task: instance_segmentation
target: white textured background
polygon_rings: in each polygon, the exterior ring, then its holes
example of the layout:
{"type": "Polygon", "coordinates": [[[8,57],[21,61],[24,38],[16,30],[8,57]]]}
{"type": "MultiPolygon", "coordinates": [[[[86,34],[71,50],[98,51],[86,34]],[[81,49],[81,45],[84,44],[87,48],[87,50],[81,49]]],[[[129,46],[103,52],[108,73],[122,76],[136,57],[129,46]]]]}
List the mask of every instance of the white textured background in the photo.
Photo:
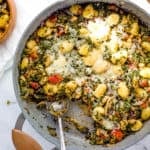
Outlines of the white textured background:
{"type": "MultiPolygon", "coordinates": [[[[24,30],[34,17],[38,15],[42,10],[57,0],[15,0],[17,9],[17,20],[16,25],[14,31],[8,40],[0,46],[0,74],[1,78],[0,81],[0,150],[14,150],[14,149],[11,138],[11,130],[14,126],[17,118],[21,111],[16,101],[16,100],[13,88],[12,77],[12,69],[10,68],[6,71],[4,70],[8,69],[8,66],[11,66],[12,59],[18,42],[24,30]],[[15,103],[8,106],[6,103],[7,99],[15,103]]],[[[48,142],[44,139],[30,126],[28,122],[25,122],[25,124],[23,130],[31,135],[41,144],[44,150],[51,150],[51,148],[55,146],[48,142]]],[[[135,145],[127,149],[128,150],[150,150],[150,135],[148,135],[141,141],[135,145]]],[[[150,4],[147,3],[146,0],[131,0],[133,1],[143,8],[150,12],[150,4]]]]}

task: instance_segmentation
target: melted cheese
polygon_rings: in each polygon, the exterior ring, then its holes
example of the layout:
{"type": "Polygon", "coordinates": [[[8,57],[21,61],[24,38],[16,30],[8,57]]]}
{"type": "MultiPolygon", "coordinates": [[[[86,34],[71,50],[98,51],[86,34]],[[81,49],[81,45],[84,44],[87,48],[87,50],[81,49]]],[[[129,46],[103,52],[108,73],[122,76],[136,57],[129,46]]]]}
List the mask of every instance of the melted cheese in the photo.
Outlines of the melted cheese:
{"type": "Polygon", "coordinates": [[[54,60],[53,64],[51,64],[48,68],[47,66],[46,70],[48,74],[55,73],[63,73],[68,72],[68,70],[66,66],[67,66],[67,63],[65,57],[63,55],[59,55],[58,59],[54,60]]]}
{"type": "Polygon", "coordinates": [[[113,122],[108,120],[103,120],[102,124],[104,127],[105,128],[108,130],[111,130],[115,128],[113,127],[115,127],[113,122]]]}
{"type": "Polygon", "coordinates": [[[89,33],[89,37],[90,37],[92,41],[97,39],[98,40],[103,41],[101,40],[105,40],[108,36],[110,32],[110,28],[106,23],[106,22],[100,19],[96,19],[95,21],[89,21],[89,22],[87,26],[89,33]]]}
{"type": "Polygon", "coordinates": [[[98,74],[105,73],[109,68],[109,63],[107,61],[103,60],[103,58],[100,54],[100,56],[95,63],[92,68],[94,72],[98,74]]]}

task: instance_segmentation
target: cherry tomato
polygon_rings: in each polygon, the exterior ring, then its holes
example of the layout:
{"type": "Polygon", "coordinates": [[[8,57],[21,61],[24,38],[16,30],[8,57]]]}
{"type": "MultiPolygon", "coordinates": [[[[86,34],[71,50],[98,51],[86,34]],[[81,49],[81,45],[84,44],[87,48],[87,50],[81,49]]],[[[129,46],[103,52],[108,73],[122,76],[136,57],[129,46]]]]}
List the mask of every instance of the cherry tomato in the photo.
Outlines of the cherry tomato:
{"type": "Polygon", "coordinates": [[[146,108],[148,106],[147,102],[145,102],[140,105],[142,109],[146,108]]]}
{"type": "Polygon", "coordinates": [[[148,80],[146,79],[142,79],[142,81],[141,79],[139,83],[140,87],[144,87],[142,88],[147,87],[148,87],[148,80]]]}
{"type": "Polygon", "coordinates": [[[61,35],[65,34],[65,30],[64,27],[58,26],[57,29],[57,36],[61,36],[61,35]]]}
{"type": "Polygon", "coordinates": [[[30,54],[31,59],[33,59],[33,60],[38,58],[37,52],[34,52],[30,54]]]}
{"type": "Polygon", "coordinates": [[[111,135],[116,139],[119,141],[121,141],[122,140],[124,136],[123,132],[119,129],[114,129],[113,131],[112,129],[111,135]]]}
{"type": "Polygon", "coordinates": [[[56,74],[52,75],[48,77],[48,81],[53,84],[57,84],[61,82],[63,79],[63,77],[59,74],[56,74]]]}
{"type": "Polygon", "coordinates": [[[34,89],[38,89],[39,88],[39,84],[36,82],[30,82],[29,85],[34,89]]]}
{"type": "Polygon", "coordinates": [[[51,15],[53,16],[50,16],[49,20],[54,23],[57,21],[57,16],[55,15],[51,15]]]}

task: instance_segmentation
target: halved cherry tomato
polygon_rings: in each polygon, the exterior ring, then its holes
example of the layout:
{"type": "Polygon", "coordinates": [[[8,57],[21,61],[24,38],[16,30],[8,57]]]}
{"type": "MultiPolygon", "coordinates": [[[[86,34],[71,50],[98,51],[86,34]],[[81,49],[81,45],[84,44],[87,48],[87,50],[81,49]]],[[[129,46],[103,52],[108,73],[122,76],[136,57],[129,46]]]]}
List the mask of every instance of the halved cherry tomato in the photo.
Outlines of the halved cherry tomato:
{"type": "Polygon", "coordinates": [[[57,21],[57,16],[55,15],[53,15],[49,17],[49,20],[54,23],[57,21]]]}
{"type": "Polygon", "coordinates": [[[38,89],[39,88],[39,84],[36,82],[30,82],[29,85],[34,89],[38,89]]]}
{"type": "Polygon", "coordinates": [[[56,74],[52,75],[48,77],[48,81],[53,84],[57,84],[61,82],[63,79],[63,77],[59,74],[56,74]]]}
{"type": "Polygon", "coordinates": [[[143,109],[147,107],[148,105],[148,103],[146,102],[143,103],[139,106],[143,109]]]}
{"type": "Polygon", "coordinates": [[[113,5],[109,5],[108,8],[110,10],[114,11],[118,11],[118,7],[117,6],[112,4],[113,5]]]}
{"type": "Polygon", "coordinates": [[[143,79],[139,81],[139,82],[140,87],[144,87],[142,88],[147,87],[148,87],[149,83],[148,85],[148,80],[147,79],[143,79]]]}
{"type": "Polygon", "coordinates": [[[33,60],[38,58],[38,56],[37,52],[34,52],[30,54],[31,59],[33,59],[33,60]]]}
{"type": "Polygon", "coordinates": [[[65,34],[65,30],[64,27],[58,26],[57,29],[57,36],[61,36],[61,35],[65,34]]]}
{"type": "Polygon", "coordinates": [[[124,136],[123,132],[119,129],[115,129],[113,130],[112,130],[111,134],[116,140],[121,141],[122,140],[124,136]]]}

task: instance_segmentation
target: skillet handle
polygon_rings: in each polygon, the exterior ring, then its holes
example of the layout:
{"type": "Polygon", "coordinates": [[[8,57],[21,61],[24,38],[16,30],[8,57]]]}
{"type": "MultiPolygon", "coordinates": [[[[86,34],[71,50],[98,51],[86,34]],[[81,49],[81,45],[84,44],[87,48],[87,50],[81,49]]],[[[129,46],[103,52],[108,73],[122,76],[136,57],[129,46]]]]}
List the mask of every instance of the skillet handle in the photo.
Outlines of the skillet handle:
{"type": "Polygon", "coordinates": [[[22,112],[18,117],[17,121],[15,125],[15,129],[23,131],[22,130],[22,128],[25,121],[25,118],[22,112]]]}
{"type": "MultiPolygon", "coordinates": [[[[16,122],[15,127],[16,131],[19,130],[20,130],[20,134],[21,133],[25,120],[25,118],[22,112],[18,117],[16,122]]],[[[59,150],[59,149],[55,147],[56,148],[50,149],[53,150],[59,150]]],[[[36,141],[35,140],[35,142],[36,142],[36,141]]]]}

